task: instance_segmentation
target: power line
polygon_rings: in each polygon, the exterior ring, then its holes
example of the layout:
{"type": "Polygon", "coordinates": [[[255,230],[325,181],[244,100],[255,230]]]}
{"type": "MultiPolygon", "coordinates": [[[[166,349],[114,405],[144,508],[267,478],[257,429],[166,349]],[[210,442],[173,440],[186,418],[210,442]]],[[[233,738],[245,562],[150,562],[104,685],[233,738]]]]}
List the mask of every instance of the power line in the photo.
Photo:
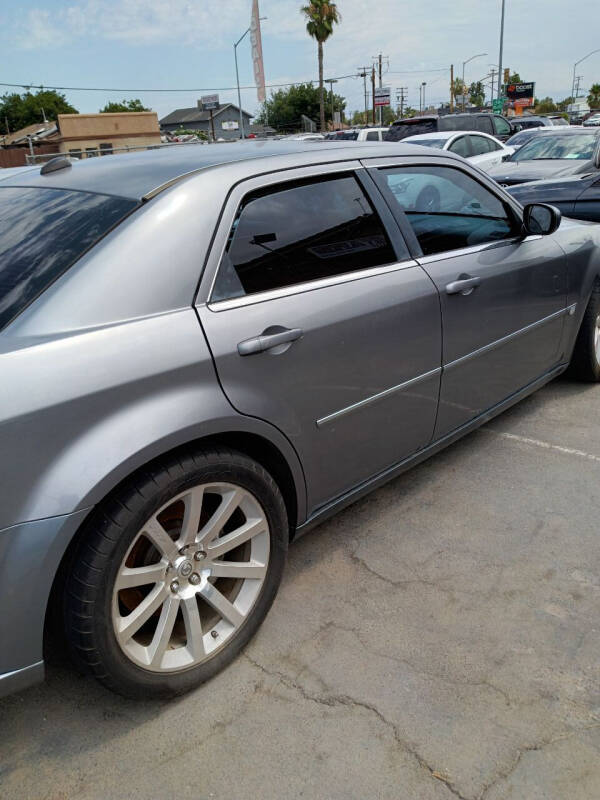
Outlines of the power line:
{"type": "MultiPolygon", "coordinates": [[[[49,90],[124,93],[174,93],[178,92],[187,93],[196,93],[222,91],[236,91],[238,86],[201,88],[177,88],[173,89],[159,88],[113,88],[91,87],[80,87],[49,85],[42,84],[38,85],[25,82],[17,83],[8,83],[0,82],[0,86],[14,88],[49,90]]],[[[297,80],[292,82],[282,83],[266,84],[266,88],[278,88],[292,86],[303,83],[318,83],[318,78],[308,80],[297,80]]],[[[360,77],[359,73],[348,75],[338,76],[333,80],[354,79],[360,77]]],[[[240,86],[240,89],[257,89],[256,85],[240,86]]]]}

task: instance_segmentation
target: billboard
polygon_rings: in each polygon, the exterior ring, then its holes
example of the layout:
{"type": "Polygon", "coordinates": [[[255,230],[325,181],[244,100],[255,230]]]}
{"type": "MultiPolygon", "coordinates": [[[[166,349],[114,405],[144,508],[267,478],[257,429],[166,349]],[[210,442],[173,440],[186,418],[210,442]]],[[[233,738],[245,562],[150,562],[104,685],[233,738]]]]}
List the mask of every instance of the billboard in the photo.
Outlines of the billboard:
{"type": "Polygon", "coordinates": [[[205,111],[210,110],[215,110],[219,108],[219,94],[214,94],[212,95],[208,95],[202,96],[199,102],[199,106],[201,110],[205,111]]]}
{"type": "Polygon", "coordinates": [[[389,106],[391,101],[390,102],[391,91],[390,87],[376,87],[374,93],[374,103],[375,107],[384,106],[389,106]]]}
{"type": "Polygon", "coordinates": [[[251,44],[255,83],[257,88],[257,98],[259,102],[264,103],[266,99],[265,82],[263,59],[260,20],[258,4],[258,0],[253,0],[250,31],[251,44]]]}
{"type": "Polygon", "coordinates": [[[523,83],[509,84],[506,88],[506,95],[509,102],[515,107],[526,107],[534,105],[535,87],[535,82],[523,83]]]}

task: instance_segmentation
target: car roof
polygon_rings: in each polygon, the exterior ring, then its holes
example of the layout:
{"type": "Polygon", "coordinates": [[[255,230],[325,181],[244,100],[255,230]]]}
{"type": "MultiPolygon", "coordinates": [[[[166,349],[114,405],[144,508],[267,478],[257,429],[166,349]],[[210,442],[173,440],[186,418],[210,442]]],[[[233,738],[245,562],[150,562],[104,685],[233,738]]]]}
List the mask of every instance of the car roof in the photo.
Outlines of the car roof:
{"type": "Polygon", "coordinates": [[[197,143],[171,145],[147,151],[94,158],[73,162],[71,166],[42,175],[39,168],[29,169],[0,182],[2,186],[58,188],[114,195],[139,200],[152,195],[182,178],[197,171],[221,166],[239,161],[257,160],[257,173],[275,169],[357,159],[374,156],[413,155],[415,146],[405,146],[400,143],[341,141],[343,142],[290,140],[268,141],[257,140],[205,145],[197,143]],[[268,165],[260,162],[270,161],[268,165]]]}
{"type": "Polygon", "coordinates": [[[450,131],[441,131],[414,135],[401,140],[404,142],[410,140],[434,140],[445,139],[443,140],[465,135],[474,135],[497,140],[491,135],[481,131],[473,130],[452,130],[450,131]]]}

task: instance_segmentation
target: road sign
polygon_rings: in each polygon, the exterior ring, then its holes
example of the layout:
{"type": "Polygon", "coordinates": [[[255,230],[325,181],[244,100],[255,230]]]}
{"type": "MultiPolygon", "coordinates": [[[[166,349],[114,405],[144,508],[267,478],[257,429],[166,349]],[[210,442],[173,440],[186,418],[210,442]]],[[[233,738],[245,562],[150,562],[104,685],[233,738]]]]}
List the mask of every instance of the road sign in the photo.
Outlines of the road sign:
{"type": "Polygon", "coordinates": [[[219,108],[219,94],[214,94],[212,95],[206,95],[201,97],[199,103],[201,110],[206,111],[211,110],[215,110],[219,108]]]}
{"type": "Polygon", "coordinates": [[[492,102],[493,113],[502,113],[504,105],[506,99],[504,96],[499,98],[495,98],[492,102]]]}
{"type": "Polygon", "coordinates": [[[389,106],[391,103],[391,91],[390,87],[376,87],[374,91],[374,103],[375,107],[385,106],[389,106]]]}

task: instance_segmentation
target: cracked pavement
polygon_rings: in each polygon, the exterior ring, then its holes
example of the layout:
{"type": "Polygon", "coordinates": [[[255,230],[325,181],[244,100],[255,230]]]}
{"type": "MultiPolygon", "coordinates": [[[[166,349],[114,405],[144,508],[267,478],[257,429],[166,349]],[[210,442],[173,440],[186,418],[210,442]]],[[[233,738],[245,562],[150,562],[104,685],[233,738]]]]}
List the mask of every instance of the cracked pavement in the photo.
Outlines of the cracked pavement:
{"type": "Polygon", "coordinates": [[[266,622],[240,658],[210,683],[176,701],[136,704],[110,694],[92,680],[79,676],[59,652],[53,656],[44,685],[0,701],[0,794],[3,799],[51,800],[133,798],[300,798],[408,800],[593,800],[600,797],[600,545],[597,496],[600,483],[600,388],[563,381],[555,382],[481,429],[323,524],[291,547],[285,581],[266,622]]]}

